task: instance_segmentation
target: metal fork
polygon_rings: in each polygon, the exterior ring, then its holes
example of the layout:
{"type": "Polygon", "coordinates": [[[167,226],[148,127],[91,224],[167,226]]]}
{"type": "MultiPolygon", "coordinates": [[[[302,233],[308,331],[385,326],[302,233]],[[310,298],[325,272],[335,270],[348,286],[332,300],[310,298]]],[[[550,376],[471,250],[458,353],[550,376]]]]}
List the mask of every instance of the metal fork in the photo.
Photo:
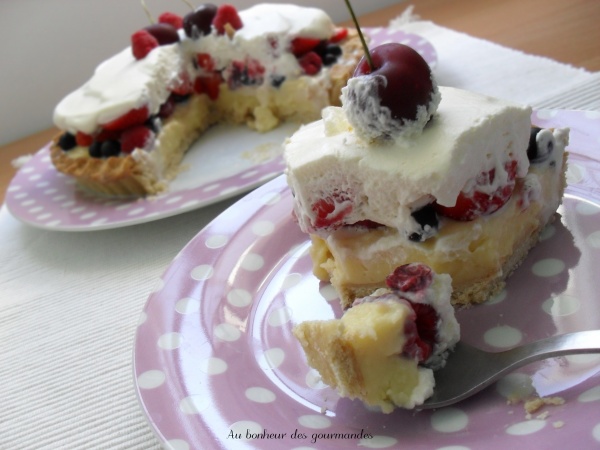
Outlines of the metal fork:
{"type": "Polygon", "coordinates": [[[554,357],[576,354],[600,353],[600,330],[577,332],[555,336],[520,346],[506,351],[496,352],[489,352],[478,349],[464,343],[459,342],[449,356],[445,366],[434,373],[436,382],[433,395],[416,409],[428,409],[439,408],[450,405],[470,397],[493,383],[508,373],[533,362],[554,357]]]}

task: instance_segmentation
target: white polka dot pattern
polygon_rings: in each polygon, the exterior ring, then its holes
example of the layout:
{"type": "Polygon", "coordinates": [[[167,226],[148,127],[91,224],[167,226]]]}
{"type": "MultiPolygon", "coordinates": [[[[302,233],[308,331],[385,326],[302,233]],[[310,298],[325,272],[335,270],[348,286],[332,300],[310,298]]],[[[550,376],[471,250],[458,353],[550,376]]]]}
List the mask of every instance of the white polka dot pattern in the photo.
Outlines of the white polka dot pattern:
{"type": "MultiPolygon", "coordinates": [[[[193,185],[178,186],[173,184],[170,191],[157,196],[145,199],[112,199],[90,195],[76,188],[72,180],[57,172],[52,165],[49,158],[49,148],[45,147],[37,153],[18,172],[7,189],[6,204],[13,215],[23,221],[40,228],[67,231],[85,231],[105,229],[137,224],[159,219],[186,212],[220,201],[249,190],[280,174],[284,167],[283,158],[279,156],[268,161],[252,165],[251,169],[241,168],[239,173],[224,176],[217,181],[212,181],[207,185],[200,176],[193,185]],[[38,180],[43,182],[32,183],[38,180]]],[[[206,244],[212,247],[226,244],[216,235],[213,242],[206,244]]]]}
{"type": "MultiPolygon", "coordinates": [[[[332,318],[341,314],[335,291],[312,276],[312,265],[307,252],[309,242],[291,219],[291,194],[280,176],[223,213],[190,242],[163,275],[164,284],[151,295],[138,328],[135,350],[135,379],[142,404],[158,432],[170,446],[193,447],[212,441],[219,449],[234,448],[245,443],[256,449],[306,448],[397,448],[399,444],[417,447],[427,440],[427,448],[454,450],[476,448],[503,449],[510,445],[522,448],[539,448],[544,445],[556,448],[590,448],[600,443],[600,392],[596,372],[600,371],[600,359],[573,357],[556,364],[534,364],[507,376],[494,387],[460,404],[435,411],[398,411],[386,416],[357,402],[342,398],[322,382],[317,372],[307,366],[301,349],[290,331],[294,325],[304,320],[332,318]],[[551,415],[527,418],[522,405],[507,401],[533,395],[532,378],[543,370],[553,381],[573,377],[571,388],[561,393],[567,403],[547,409],[551,415]],[[369,434],[352,439],[326,437],[362,431],[369,434]],[[286,438],[265,438],[267,434],[286,433],[286,438]]],[[[600,248],[591,244],[600,231],[600,190],[587,192],[584,185],[568,186],[560,217],[509,280],[505,289],[490,302],[457,312],[464,340],[493,352],[551,335],[586,328],[600,328],[600,314],[595,304],[598,282],[594,269],[600,264],[600,248]]],[[[571,143],[586,152],[586,140],[575,132],[571,143]]],[[[557,120],[561,116],[551,115],[542,120],[557,120]]]]}

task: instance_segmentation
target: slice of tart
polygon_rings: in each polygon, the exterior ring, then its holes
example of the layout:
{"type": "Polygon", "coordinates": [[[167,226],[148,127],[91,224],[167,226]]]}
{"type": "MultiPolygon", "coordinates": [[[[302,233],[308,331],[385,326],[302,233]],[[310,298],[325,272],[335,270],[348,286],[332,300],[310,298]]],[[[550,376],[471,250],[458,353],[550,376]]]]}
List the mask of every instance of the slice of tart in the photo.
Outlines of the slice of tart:
{"type": "Polygon", "coordinates": [[[168,13],[159,16],[159,22],[134,33],[131,38],[131,46],[100,64],[91,79],[60,102],[54,110],[54,121],[62,131],[51,146],[51,159],[58,170],[75,178],[81,186],[95,192],[110,195],[145,195],[160,193],[178,173],[182,158],[193,142],[210,126],[220,122],[244,124],[260,132],[268,131],[286,121],[302,123],[317,119],[323,107],[339,104],[340,93],[359,57],[359,42],[355,30],[335,27],[323,10],[292,5],[260,4],[239,12],[230,5],[216,6],[206,3],[182,18],[168,13]]]}
{"type": "Polygon", "coordinates": [[[457,305],[483,302],[501,289],[506,279],[535,244],[542,229],[552,220],[561,201],[565,185],[567,129],[543,130],[532,128],[530,107],[455,88],[437,86],[431,73],[417,76],[426,78],[424,100],[414,101],[409,91],[405,98],[394,90],[395,100],[380,118],[378,111],[386,108],[378,97],[387,96],[379,69],[360,81],[350,80],[343,93],[344,107],[326,107],[320,121],[304,126],[287,141],[285,151],[287,181],[294,194],[294,213],[300,228],[312,238],[311,254],[316,276],[332,283],[339,293],[345,308],[351,305],[355,297],[363,296],[384,285],[385,276],[398,265],[414,262],[424,263],[437,272],[451,275],[453,282],[452,300],[457,305]],[[394,117],[394,109],[403,110],[397,103],[411,102],[413,117],[394,117]],[[386,125],[395,121],[401,124],[392,128],[386,125]],[[362,115],[360,105],[370,111],[362,115]]]}
{"type": "Polygon", "coordinates": [[[361,400],[369,406],[378,407],[385,413],[390,413],[395,407],[413,408],[423,403],[433,392],[435,382],[433,370],[443,366],[449,352],[459,339],[460,329],[450,302],[451,280],[448,275],[437,275],[427,266],[420,264],[412,264],[399,267],[387,277],[387,287],[379,289],[368,296],[355,300],[352,307],[339,319],[323,321],[307,321],[299,324],[292,330],[302,346],[310,366],[319,372],[324,382],[337,390],[341,396],[361,400]]]}

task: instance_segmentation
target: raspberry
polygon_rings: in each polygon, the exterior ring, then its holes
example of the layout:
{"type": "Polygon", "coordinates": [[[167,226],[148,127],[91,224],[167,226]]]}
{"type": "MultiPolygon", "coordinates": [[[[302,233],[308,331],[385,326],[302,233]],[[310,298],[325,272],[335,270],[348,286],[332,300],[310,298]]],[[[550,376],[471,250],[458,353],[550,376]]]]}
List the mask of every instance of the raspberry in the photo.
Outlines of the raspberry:
{"type": "Polygon", "coordinates": [[[437,213],[449,218],[460,221],[471,221],[481,216],[490,214],[501,208],[511,198],[515,185],[515,181],[517,170],[517,162],[513,160],[505,164],[505,169],[508,175],[506,184],[497,188],[493,193],[487,193],[481,188],[493,184],[495,177],[495,169],[492,169],[477,176],[475,183],[481,189],[476,189],[472,192],[466,193],[461,190],[454,206],[450,207],[443,206],[436,203],[435,208],[437,213]]]}
{"type": "Polygon", "coordinates": [[[439,318],[435,310],[431,305],[419,303],[414,303],[410,302],[416,314],[416,323],[418,332],[420,338],[432,347],[435,343],[437,339],[437,331],[439,318]]]}
{"type": "Polygon", "coordinates": [[[219,96],[220,89],[219,87],[222,81],[222,79],[219,73],[213,73],[213,74],[204,76],[200,76],[196,78],[194,85],[194,90],[199,94],[207,94],[211,100],[216,100],[219,96]]]}
{"type": "Polygon", "coordinates": [[[291,51],[296,57],[301,56],[313,50],[321,41],[315,38],[297,37],[291,41],[291,51]]]}
{"type": "Polygon", "coordinates": [[[418,263],[412,263],[397,267],[392,274],[388,275],[386,279],[386,285],[391,289],[403,292],[417,292],[427,288],[432,282],[433,276],[431,268],[424,264],[418,263]]]}
{"type": "Polygon", "coordinates": [[[233,29],[237,30],[242,28],[243,24],[238,14],[237,9],[232,5],[228,4],[224,4],[218,7],[216,14],[213,19],[212,24],[217,30],[218,34],[225,34],[225,26],[228,22],[233,29]]]}
{"type": "Polygon", "coordinates": [[[109,140],[118,140],[120,132],[121,131],[115,130],[108,130],[102,129],[95,137],[95,141],[99,142],[103,142],[109,140]]]}
{"type": "Polygon", "coordinates": [[[215,64],[213,59],[211,55],[207,53],[198,53],[196,57],[197,62],[199,67],[203,69],[208,72],[212,72],[215,68],[215,64]]]}
{"type": "Polygon", "coordinates": [[[132,52],[135,58],[139,60],[145,58],[150,51],[159,46],[159,41],[146,30],[139,30],[131,35],[131,44],[132,52]]]}
{"type": "Polygon", "coordinates": [[[323,198],[319,200],[312,205],[311,209],[315,215],[313,226],[316,228],[329,228],[336,229],[343,225],[343,218],[352,212],[353,206],[351,201],[347,193],[335,191],[330,197],[323,198]]]}
{"type": "Polygon", "coordinates": [[[341,41],[347,37],[348,35],[348,29],[346,28],[337,28],[334,34],[330,39],[331,44],[332,43],[336,43],[341,41]]]}
{"type": "Polygon", "coordinates": [[[148,106],[144,106],[143,107],[131,110],[125,114],[103,125],[104,130],[123,130],[132,126],[142,124],[149,118],[148,106]]]}
{"type": "Polygon", "coordinates": [[[125,130],[121,135],[120,141],[121,147],[121,152],[126,153],[130,153],[137,148],[144,149],[149,148],[155,137],[154,133],[148,128],[143,125],[138,125],[125,130]]]}
{"type": "Polygon", "coordinates": [[[322,65],[322,60],[320,56],[316,53],[311,51],[301,56],[298,61],[303,70],[305,74],[310,75],[314,75],[318,73],[321,69],[322,65]]]}
{"type": "Polygon", "coordinates": [[[192,93],[193,89],[193,86],[189,76],[186,72],[182,72],[178,79],[170,89],[172,93],[178,96],[186,96],[192,93]]]}
{"type": "Polygon", "coordinates": [[[170,116],[174,111],[175,107],[175,102],[174,100],[171,96],[167,101],[163,103],[160,107],[158,115],[160,118],[164,119],[170,116]]]}
{"type": "Polygon", "coordinates": [[[89,147],[92,143],[94,138],[90,135],[79,131],[76,133],[75,140],[77,145],[80,146],[85,147],[89,147]]]}
{"type": "Polygon", "coordinates": [[[176,14],[169,12],[163,12],[158,18],[158,23],[163,23],[168,24],[172,26],[177,29],[183,28],[183,18],[176,14]]]}
{"type": "Polygon", "coordinates": [[[414,311],[415,315],[414,321],[407,322],[405,329],[406,341],[402,353],[405,356],[415,359],[420,363],[426,361],[430,357],[437,339],[437,330],[439,317],[431,305],[409,302],[414,311]]]}

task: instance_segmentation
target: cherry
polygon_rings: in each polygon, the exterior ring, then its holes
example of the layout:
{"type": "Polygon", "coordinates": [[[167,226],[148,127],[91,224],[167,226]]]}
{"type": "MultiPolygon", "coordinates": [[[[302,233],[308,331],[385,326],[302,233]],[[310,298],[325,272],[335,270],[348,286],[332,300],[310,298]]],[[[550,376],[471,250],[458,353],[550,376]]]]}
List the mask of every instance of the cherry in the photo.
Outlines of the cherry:
{"type": "Polygon", "coordinates": [[[417,122],[424,126],[436,109],[440,99],[437,87],[433,80],[430,67],[420,54],[410,47],[399,43],[387,43],[374,48],[370,53],[370,58],[374,67],[371,67],[368,58],[364,57],[360,60],[345,90],[344,106],[350,122],[358,132],[371,139],[382,137],[393,137],[405,130],[407,125],[413,122],[417,122]]]}
{"type": "Polygon", "coordinates": [[[387,81],[386,85],[378,84],[378,89],[381,105],[389,108],[392,112],[392,117],[396,119],[415,120],[417,115],[417,106],[426,105],[430,102],[433,89],[433,83],[429,66],[419,53],[410,47],[402,44],[394,43],[388,43],[375,48],[370,54],[375,67],[373,71],[369,66],[366,58],[361,58],[352,76],[369,75],[383,75],[387,81]]]}
{"type": "Polygon", "coordinates": [[[161,45],[171,44],[179,41],[179,35],[176,28],[167,23],[157,23],[146,27],[132,34],[131,39],[131,46],[134,57],[139,60],[145,58],[150,51],[161,45]]]}
{"type": "Polygon", "coordinates": [[[179,41],[179,35],[176,28],[172,25],[167,23],[156,23],[143,28],[150,34],[158,41],[159,45],[166,45],[174,43],[179,41]]]}
{"type": "Polygon", "coordinates": [[[211,33],[212,22],[217,12],[217,6],[210,3],[202,4],[194,11],[184,16],[183,21],[183,27],[187,36],[193,39],[197,39],[204,35],[211,33]]]}

